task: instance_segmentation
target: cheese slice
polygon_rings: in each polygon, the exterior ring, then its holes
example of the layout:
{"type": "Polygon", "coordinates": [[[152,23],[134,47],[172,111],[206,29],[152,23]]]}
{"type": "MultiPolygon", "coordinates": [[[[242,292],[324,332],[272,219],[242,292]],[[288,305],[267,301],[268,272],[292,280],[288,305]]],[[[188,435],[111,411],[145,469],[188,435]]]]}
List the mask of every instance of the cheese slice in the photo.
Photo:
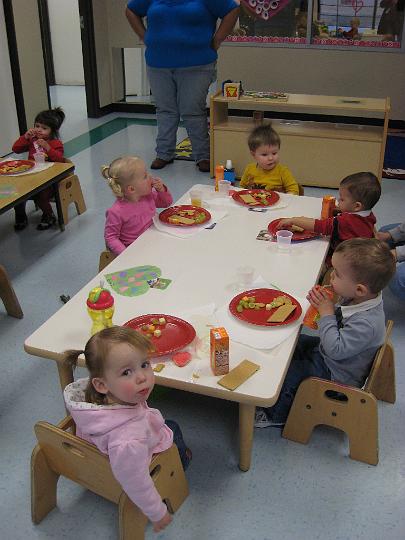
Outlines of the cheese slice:
{"type": "Polygon", "coordinates": [[[296,308],[298,306],[290,304],[285,304],[277,309],[267,320],[267,322],[272,322],[270,323],[279,322],[284,322],[289,316],[296,308]]]}
{"type": "Polygon", "coordinates": [[[259,204],[253,196],[249,194],[244,194],[246,195],[240,195],[240,197],[245,203],[250,204],[259,204]]]}
{"type": "Polygon", "coordinates": [[[172,223],[179,223],[187,225],[193,224],[195,223],[195,219],[193,219],[177,215],[173,215],[168,218],[168,221],[172,223]]]}

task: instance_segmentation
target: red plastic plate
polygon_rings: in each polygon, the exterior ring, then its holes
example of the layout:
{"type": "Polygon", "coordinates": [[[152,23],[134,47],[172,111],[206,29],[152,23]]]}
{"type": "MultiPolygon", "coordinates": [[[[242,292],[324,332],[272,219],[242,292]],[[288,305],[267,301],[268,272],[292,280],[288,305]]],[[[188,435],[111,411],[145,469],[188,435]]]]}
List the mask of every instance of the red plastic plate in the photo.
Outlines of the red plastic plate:
{"type": "Polygon", "coordinates": [[[229,305],[229,310],[234,316],[242,321],[253,325],[266,327],[287,325],[295,321],[301,316],[302,310],[301,306],[297,300],[289,294],[279,290],[262,288],[245,291],[239,294],[232,299],[229,305]],[[254,297],[256,302],[267,304],[271,302],[277,297],[282,295],[290,298],[297,307],[284,322],[267,322],[267,319],[279,308],[274,308],[270,310],[263,308],[258,310],[252,309],[245,309],[241,312],[237,312],[237,307],[241,298],[245,296],[254,297]]]}
{"type": "Polygon", "coordinates": [[[146,334],[142,329],[142,325],[151,324],[151,319],[164,317],[166,321],[166,326],[156,326],[162,332],[160,337],[152,337],[150,338],[156,351],[152,352],[150,357],[157,357],[171,354],[190,344],[194,340],[196,333],[192,325],[182,319],[172,316],[164,314],[148,314],[134,318],[123,325],[130,327],[144,335],[146,334]]]}
{"type": "Polygon", "coordinates": [[[14,175],[22,173],[27,171],[33,168],[35,164],[33,161],[27,160],[8,160],[0,162],[0,175],[14,175]],[[17,168],[23,166],[21,165],[27,166],[22,170],[14,170],[17,168]],[[6,170],[6,168],[11,168],[10,170],[6,170]]]}
{"type": "MultiPolygon", "coordinates": [[[[319,234],[312,231],[305,230],[301,232],[293,232],[292,241],[296,242],[299,241],[310,240],[315,238],[319,238],[320,236],[319,234]]],[[[278,229],[277,227],[279,222],[284,218],[279,218],[269,223],[268,228],[269,233],[272,235],[272,241],[276,241],[276,233],[278,229]]],[[[288,229],[288,227],[285,228],[288,229]]]]}
{"type": "Polygon", "coordinates": [[[168,208],[162,211],[159,215],[159,219],[164,223],[171,226],[180,227],[192,227],[201,225],[207,223],[211,218],[211,214],[205,209],[201,207],[189,205],[180,205],[168,208]],[[176,214],[180,211],[189,211],[193,210],[195,214],[183,216],[193,218],[193,215],[200,213],[205,213],[205,220],[198,223],[186,224],[179,223],[177,224],[168,222],[168,218],[176,214]]]}
{"type": "Polygon", "coordinates": [[[278,193],[274,191],[269,191],[262,189],[248,189],[246,190],[235,191],[232,195],[233,198],[236,202],[245,206],[254,207],[268,207],[272,206],[278,202],[280,197],[278,193]],[[248,203],[244,202],[240,195],[247,195],[249,194],[253,196],[258,193],[262,194],[263,192],[266,196],[267,204],[264,204],[258,197],[257,202],[259,204],[248,203]]]}

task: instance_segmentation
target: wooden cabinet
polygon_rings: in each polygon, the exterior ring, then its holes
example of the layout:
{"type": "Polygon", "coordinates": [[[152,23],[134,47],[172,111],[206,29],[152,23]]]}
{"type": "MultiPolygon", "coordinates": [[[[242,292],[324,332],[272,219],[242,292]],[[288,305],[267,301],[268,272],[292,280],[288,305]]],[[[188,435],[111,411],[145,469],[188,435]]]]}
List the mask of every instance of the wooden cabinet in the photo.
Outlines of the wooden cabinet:
{"type": "Polygon", "coordinates": [[[260,99],[241,96],[240,100],[229,100],[219,93],[211,97],[210,116],[211,158],[211,173],[213,177],[215,165],[225,163],[227,159],[232,159],[236,175],[239,179],[246,165],[253,160],[247,145],[247,138],[254,126],[252,117],[232,116],[231,111],[237,109],[271,111],[294,113],[303,113],[330,116],[354,118],[381,118],[381,126],[358,124],[287,120],[272,120],[272,125],[281,137],[280,162],[288,166],[300,184],[311,186],[319,186],[336,188],[344,177],[352,173],[362,171],[371,171],[381,180],[390,106],[389,98],[381,99],[295,94],[290,94],[286,103],[264,98],[260,99]]]}

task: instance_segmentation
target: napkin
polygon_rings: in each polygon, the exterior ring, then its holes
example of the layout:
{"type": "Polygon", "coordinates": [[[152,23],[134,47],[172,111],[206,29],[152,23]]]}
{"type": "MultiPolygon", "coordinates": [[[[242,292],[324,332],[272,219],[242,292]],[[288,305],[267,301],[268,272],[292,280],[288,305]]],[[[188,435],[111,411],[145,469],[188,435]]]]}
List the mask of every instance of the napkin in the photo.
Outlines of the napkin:
{"type": "MultiPolygon", "coordinates": [[[[302,313],[299,319],[290,324],[284,326],[266,327],[258,327],[241,321],[232,315],[229,310],[229,305],[231,298],[220,308],[216,311],[215,318],[217,325],[225,327],[231,340],[248,346],[257,349],[271,349],[277,346],[293,334],[301,324],[305,314],[309,306],[309,302],[305,298],[295,297],[302,307],[302,313]]],[[[255,281],[251,288],[275,288],[268,284],[260,276],[255,281]]]]}
{"type": "Polygon", "coordinates": [[[153,222],[157,230],[164,233],[180,238],[189,238],[198,234],[211,224],[216,223],[229,214],[224,210],[223,211],[217,210],[210,211],[211,216],[211,220],[208,221],[198,226],[188,227],[190,228],[183,227],[179,227],[171,226],[167,225],[160,221],[159,216],[156,214],[153,218],[153,222]]]}

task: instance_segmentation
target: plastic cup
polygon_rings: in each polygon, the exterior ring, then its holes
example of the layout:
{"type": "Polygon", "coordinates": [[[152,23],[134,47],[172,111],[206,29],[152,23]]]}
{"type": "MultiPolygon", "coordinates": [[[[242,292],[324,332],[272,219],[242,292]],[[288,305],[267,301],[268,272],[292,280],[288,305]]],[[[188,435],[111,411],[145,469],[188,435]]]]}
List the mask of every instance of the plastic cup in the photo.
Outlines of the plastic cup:
{"type": "Polygon", "coordinates": [[[40,164],[45,162],[45,154],[43,153],[38,152],[33,155],[33,156],[36,163],[40,164]]]}
{"type": "Polygon", "coordinates": [[[232,186],[231,183],[226,180],[220,180],[218,183],[219,188],[219,192],[220,194],[228,196],[229,195],[229,191],[232,186]]]}
{"type": "Polygon", "coordinates": [[[253,280],[254,274],[254,268],[250,266],[241,266],[236,269],[238,270],[237,271],[238,281],[242,287],[246,287],[250,286],[253,280]]]}
{"type": "Polygon", "coordinates": [[[191,205],[201,207],[202,205],[202,191],[200,190],[192,190],[191,189],[190,194],[191,205]]]}
{"type": "Polygon", "coordinates": [[[284,251],[288,251],[290,247],[291,241],[293,234],[293,232],[288,230],[278,230],[276,233],[277,245],[279,250],[284,251]]]}

